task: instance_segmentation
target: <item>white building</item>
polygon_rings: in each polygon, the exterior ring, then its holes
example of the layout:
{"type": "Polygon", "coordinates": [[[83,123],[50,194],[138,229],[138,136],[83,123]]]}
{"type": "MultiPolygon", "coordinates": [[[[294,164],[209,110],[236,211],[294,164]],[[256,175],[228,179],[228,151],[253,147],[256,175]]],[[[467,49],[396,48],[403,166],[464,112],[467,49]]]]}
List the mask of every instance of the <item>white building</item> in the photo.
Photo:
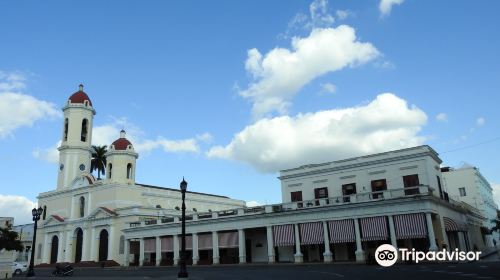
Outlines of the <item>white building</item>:
{"type": "Polygon", "coordinates": [[[450,198],[455,200],[464,202],[479,210],[486,219],[483,223],[483,237],[487,246],[492,247],[494,246],[493,239],[499,240],[499,232],[494,232],[491,234],[486,234],[488,229],[490,229],[496,224],[491,221],[497,219],[498,206],[493,199],[492,187],[486,179],[480,172],[478,168],[466,165],[465,164],[462,168],[455,169],[447,167],[442,169],[442,173],[444,184],[449,189],[450,198]]]}
{"type": "MultiPolygon", "coordinates": [[[[130,222],[151,221],[173,219],[180,215],[181,194],[178,188],[167,188],[135,183],[137,155],[131,142],[126,139],[125,131],[122,131],[120,137],[109,146],[107,154],[106,178],[98,181],[92,176],[90,168],[92,150],[91,146],[93,118],[96,112],[90,99],[80,86],[79,90],[69,97],[63,109],[64,115],[61,144],[59,148],[60,162],[58,170],[57,186],[54,190],[38,194],[38,204],[45,210],[38,225],[35,264],[60,262],[89,263],[107,261],[109,265],[123,263],[123,254],[124,238],[122,230],[129,227],[130,222]]],[[[186,202],[189,207],[187,213],[218,211],[245,206],[244,201],[231,199],[223,196],[192,192],[187,191],[186,202]]]]}
{"type": "Polygon", "coordinates": [[[31,224],[27,224],[12,226],[12,230],[18,233],[18,237],[22,244],[24,248],[23,252],[18,252],[17,254],[16,261],[20,262],[24,262],[28,263],[30,259],[31,253],[32,244],[34,228],[34,224],[32,222],[31,224]]]}

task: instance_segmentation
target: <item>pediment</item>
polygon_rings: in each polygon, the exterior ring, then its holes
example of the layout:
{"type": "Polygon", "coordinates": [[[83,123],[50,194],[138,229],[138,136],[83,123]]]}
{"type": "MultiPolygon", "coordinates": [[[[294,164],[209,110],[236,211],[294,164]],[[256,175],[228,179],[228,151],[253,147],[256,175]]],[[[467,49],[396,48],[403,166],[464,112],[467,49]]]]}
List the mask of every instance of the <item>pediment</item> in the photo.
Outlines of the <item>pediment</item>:
{"type": "Polygon", "coordinates": [[[58,215],[50,215],[48,219],[45,220],[44,225],[57,225],[63,223],[65,219],[62,217],[58,215]]]}
{"type": "Polygon", "coordinates": [[[96,209],[90,214],[88,218],[91,219],[107,218],[117,216],[117,213],[110,209],[106,207],[99,207],[96,209]]]}

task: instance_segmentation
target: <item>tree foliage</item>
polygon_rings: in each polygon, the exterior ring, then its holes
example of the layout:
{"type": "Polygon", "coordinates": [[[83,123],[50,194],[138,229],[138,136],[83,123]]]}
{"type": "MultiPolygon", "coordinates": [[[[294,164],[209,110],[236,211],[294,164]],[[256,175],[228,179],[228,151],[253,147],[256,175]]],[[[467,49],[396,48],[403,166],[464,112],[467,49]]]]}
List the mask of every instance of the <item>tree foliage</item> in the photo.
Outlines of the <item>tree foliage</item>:
{"type": "Polygon", "coordinates": [[[92,145],[93,150],[91,162],[91,172],[92,172],[97,169],[98,180],[100,180],[100,174],[104,175],[105,174],[106,164],[106,157],[105,155],[107,151],[107,147],[106,145],[102,146],[98,146],[92,145]]]}
{"type": "Polygon", "coordinates": [[[18,238],[18,233],[9,229],[10,228],[0,228],[0,250],[6,249],[7,251],[11,251],[13,250],[18,251],[22,251],[24,248],[21,242],[18,238]]]}

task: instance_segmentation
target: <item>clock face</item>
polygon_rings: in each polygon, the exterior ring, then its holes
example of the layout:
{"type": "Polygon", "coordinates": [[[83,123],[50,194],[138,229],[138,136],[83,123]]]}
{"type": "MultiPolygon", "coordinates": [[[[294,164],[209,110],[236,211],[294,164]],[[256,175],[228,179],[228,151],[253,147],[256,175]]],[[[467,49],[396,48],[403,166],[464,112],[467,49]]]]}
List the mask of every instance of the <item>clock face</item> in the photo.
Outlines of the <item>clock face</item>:
{"type": "Polygon", "coordinates": [[[61,172],[64,168],[64,164],[60,164],[60,168],[59,166],[60,170],[61,172]]]}
{"type": "Polygon", "coordinates": [[[83,171],[85,170],[85,165],[83,164],[82,163],[79,167],[80,170],[83,171]]]}

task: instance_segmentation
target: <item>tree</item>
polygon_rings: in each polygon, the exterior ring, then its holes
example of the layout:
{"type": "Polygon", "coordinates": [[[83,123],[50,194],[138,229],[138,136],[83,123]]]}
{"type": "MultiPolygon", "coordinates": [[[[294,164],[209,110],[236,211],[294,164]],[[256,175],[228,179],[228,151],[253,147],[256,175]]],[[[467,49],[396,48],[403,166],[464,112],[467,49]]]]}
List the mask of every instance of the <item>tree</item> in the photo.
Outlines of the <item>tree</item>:
{"type": "Polygon", "coordinates": [[[98,146],[92,145],[93,150],[91,164],[91,172],[92,172],[97,169],[98,180],[100,180],[100,174],[104,175],[105,174],[106,164],[106,157],[107,147],[106,145],[102,146],[98,146]]]}
{"type": "Polygon", "coordinates": [[[14,231],[12,231],[8,228],[0,228],[0,250],[6,249],[8,251],[13,251],[11,250],[19,251],[23,251],[24,248],[21,242],[18,238],[18,233],[14,231]]]}

